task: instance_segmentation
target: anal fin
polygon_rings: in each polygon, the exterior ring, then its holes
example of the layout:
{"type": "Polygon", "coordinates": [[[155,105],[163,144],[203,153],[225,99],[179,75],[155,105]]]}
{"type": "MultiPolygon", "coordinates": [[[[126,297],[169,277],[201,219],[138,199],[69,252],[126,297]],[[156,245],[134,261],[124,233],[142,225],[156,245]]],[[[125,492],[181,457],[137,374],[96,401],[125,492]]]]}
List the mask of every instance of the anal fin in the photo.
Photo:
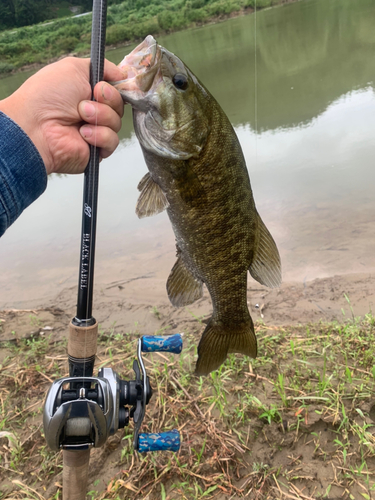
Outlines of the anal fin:
{"type": "Polygon", "coordinates": [[[257,215],[257,236],[255,242],[254,257],[249,269],[251,276],[260,283],[271,288],[275,288],[280,286],[282,280],[281,271],[281,263],[279,253],[276,244],[267,228],[258,214],[257,215]]]}
{"type": "Polygon", "coordinates": [[[167,293],[172,304],[177,307],[188,305],[202,297],[203,293],[203,285],[201,281],[196,279],[187,268],[182,259],[181,256],[179,256],[167,280],[167,293]]]}
{"type": "Polygon", "coordinates": [[[146,173],[139,183],[137,188],[141,192],[136,205],[136,213],[139,218],[142,218],[158,214],[168,207],[169,204],[165,195],[158,184],[154,182],[149,173],[146,173]]]}

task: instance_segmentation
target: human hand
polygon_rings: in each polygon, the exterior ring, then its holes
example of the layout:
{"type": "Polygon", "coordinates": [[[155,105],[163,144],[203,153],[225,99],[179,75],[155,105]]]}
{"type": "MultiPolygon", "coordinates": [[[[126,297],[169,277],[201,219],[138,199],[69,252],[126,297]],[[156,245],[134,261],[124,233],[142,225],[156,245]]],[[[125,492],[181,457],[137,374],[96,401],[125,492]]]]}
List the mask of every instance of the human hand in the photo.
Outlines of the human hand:
{"type": "MultiPolygon", "coordinates": [[[[94,87],[94,96],[97,102],[91,102],[91,87],[89,81],[89,59],[68,57],[43,68],[25,82],[19,89],[6,99],[0,102],[0,109],[11,118],[26,132],[37,148],[43,160],[48,174],[53,172],[74,174],[83,172],[89,160],[89,144],[99,146],[101,159],[110,156],[116,148],[119,141],[117,133],[120,129],[124,105],[121,97],[117,90],[108,83],[100,82],[94,87]]],[[[111,81],[123,79],[123,73],[112,63],[106,60],[104,67],[104,79],[111,81]]]]}

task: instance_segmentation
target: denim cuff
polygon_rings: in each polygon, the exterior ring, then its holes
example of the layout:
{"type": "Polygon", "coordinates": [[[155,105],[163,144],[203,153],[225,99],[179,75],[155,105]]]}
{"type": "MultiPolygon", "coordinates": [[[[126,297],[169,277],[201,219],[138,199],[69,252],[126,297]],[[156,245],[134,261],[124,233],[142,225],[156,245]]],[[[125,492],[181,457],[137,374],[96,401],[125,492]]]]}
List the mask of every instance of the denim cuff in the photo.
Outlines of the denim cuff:
{"type": "Polygon", "coordinates": [[[44,163],[37,149],[31,140],[23,130],[12,120],[6,115],[0,111],[0,236],[4,233],[7,228],[18,218],[22,211],[38,198],[45,191],[47,184],[47,175],[44,163]]]}

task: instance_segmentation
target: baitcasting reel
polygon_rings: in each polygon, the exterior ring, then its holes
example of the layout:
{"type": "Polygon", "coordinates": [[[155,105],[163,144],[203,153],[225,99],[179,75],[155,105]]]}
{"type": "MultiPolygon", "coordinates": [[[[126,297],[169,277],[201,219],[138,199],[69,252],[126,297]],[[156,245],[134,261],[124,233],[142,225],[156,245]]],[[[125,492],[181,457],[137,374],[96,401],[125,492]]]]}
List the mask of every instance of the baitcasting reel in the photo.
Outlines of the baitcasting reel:
{"type": "Polygon", "coordinates": [[[135,373],[135,380],[126,381],[119,378],[118,374],[110,368],[100,368],[97,377],[73,377],[63,378],[55,381],[50,388],[46,398],[43,417],[44,431],[47,443],[52,450],[83,450],[93,447],[99,447],[104,444],[109,436],[114,434],[117,430],[128,425],[130,417],[134,420],[134,438],[133,445],[136,450],[140,452],[163,450],[178,451],[180,446],[180,436],[177,430],[168,431],[163,433],[139,434],[140,428],[144,418],[146,407],[152,395],[152,391],[142,358],[142,352],[168,351],[178,354],[182,351],[182,338],[180,334],[166,336],[145,336],[138,340],[138,347],[137,351],[138,359],[133,361],[133,369],[135,373]]]}

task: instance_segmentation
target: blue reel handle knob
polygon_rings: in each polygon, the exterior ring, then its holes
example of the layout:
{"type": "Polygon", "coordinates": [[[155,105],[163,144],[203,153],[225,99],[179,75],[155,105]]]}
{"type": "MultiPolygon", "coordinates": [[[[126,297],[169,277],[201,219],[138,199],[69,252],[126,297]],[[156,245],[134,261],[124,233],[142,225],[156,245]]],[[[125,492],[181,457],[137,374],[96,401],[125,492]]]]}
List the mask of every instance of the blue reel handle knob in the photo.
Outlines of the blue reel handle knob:
{"type": "Polygon", "coordinates": [[[183,344],[182,338],[181,334],[173,334],[175,335],[161,336],[143,336],[141,339],[141,348],[142,352],[153,352],[162,351],[169,352],[177,354],[181,353],[183,344]]]}
{"type": "Polygon", "coordinates": [[[180,447],[180,433],[176,429],[161,433],[147,433],[139,434],[138,443],[138,452],[161,451],[173,451],[177,452],[180,447]]]}

